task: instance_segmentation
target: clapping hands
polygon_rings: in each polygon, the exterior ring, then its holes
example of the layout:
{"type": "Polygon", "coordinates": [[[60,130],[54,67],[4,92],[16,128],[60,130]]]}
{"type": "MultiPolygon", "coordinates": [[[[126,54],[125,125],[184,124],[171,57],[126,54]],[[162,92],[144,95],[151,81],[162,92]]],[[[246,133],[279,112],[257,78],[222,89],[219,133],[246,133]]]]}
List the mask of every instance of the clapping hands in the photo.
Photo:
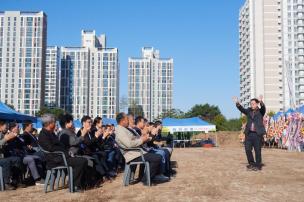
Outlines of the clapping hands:
{"type": "Polygon", "coordinates": [[[4,138],[7,142],[8,141],[17,137],[17,134],[12,132],[9,133],[4,136],[4,138]]]}

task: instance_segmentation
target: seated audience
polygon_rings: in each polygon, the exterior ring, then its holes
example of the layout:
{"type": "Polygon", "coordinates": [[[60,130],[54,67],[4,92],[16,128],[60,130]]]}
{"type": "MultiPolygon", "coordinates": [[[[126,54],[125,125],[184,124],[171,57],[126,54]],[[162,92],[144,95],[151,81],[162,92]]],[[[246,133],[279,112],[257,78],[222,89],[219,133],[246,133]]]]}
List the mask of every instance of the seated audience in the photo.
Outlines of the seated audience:
{"type": "MultiPolygon", "coordinates": [[[[81,157],[71,157],[68,152],[68,151],[65,147],[65,145],[61,143],[55,133],[56,122],[55,117],[51,114],[46,114],[41,117],[43,128],[40,133],[38,141],[40,146],[45,150],[51,152],[59,151],[64,152],[67,159],[67,164],[73,168],[73,179],[75,186],[74,191],[79,191],[83,190],[86,183],[84,177],[86,172],[86,168],[88,163],[86,159],[81,157]]],[[[64,164],[62,157],[57,154],[46,154],[46,160],[47,164],[46,165],[48,169],[59,166],[63,166],[64,164]]]]}
{"type": "Polygon", "coordinates": [[[16,134],[11,132],[8,132],[7,127],[7,123],[6,125],[5,121],[0,120],[0,165],[2,168],[5,187],[6,190],[15,190],[20,179],[21,167],[21,158],[16,156],[4,156],[6,148],[8,142],[16,138],[16,134]]]}
{"type": "MultiPolygon", "coordinates": [[[[123,149],[134,148],[139,148],[145,143],[149,140],[149,135],[147,130],[143,131],[141,136],[135,136],[127,129],[129,126],[129,120],[128,116],[124,113],[119,113],[116,118],[118,125],[115,130],[116,136],[116,141],[118,145],[122,148],[123,154],[127,163],[132,162],[142,161],[140,152],[136,151],[131,151],[125,150],[123,149]]],[[[144,151],[144,156],[145,160],[149,162],[150,170],[150,177],[152,180],[161,181],[167,181],[167,178],[165,178],[161,175],[160,174],[160,166],[161,160],[162,160],[160,155],[152,153],[149,153],[144,151]]],[[[140,172],[141,174],[144,170],[142,168],[140,172]]]]}

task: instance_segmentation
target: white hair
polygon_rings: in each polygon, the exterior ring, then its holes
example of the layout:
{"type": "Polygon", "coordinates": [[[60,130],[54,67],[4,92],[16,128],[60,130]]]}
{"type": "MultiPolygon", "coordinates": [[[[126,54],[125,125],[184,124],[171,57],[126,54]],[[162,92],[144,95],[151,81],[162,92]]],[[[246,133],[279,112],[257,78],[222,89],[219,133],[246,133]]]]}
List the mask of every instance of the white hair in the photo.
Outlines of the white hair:
{"type": "Polygon", "coordinates": [[[46,114],[42,115],[41,119],[43,127],[47,127],[49,124],[57,122],[56,121],[55,116],[52,114],[46,114]]]}

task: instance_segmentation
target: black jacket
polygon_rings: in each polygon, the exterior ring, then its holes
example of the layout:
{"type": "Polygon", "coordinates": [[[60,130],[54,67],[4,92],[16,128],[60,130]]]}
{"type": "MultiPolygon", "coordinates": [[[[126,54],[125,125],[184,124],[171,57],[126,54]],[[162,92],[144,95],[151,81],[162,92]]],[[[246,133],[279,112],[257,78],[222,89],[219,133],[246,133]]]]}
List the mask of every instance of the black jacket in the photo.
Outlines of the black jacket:
{"type": "Polygon", "coordinates": [[[254,123],[256,131],[257,134],[262,136],[262,135],[266,134],[266,131],[263,122],[263,118],[266,112],[266,108],[263,102],[260,102],[261,107],[259,110],[255,111],[253,109],[249,108],[246,109],[242,107],[239,103],[237,104],[236,105],[239,110],[244,114],[245,114],[247,118],[247,122],[246,127],[244,132],[246,136],[247,135],[249,134],[252,122],[254,123]]]}
{"type": "Polygon", "coordinates": [[[30,149],[26,147],[26,150],[28,154],[32,154],[38,151],[39,151],[38,140],[36,137],[29,133],[25,132],[24,132],[22,136],[22,137],[24,141],[24,143],[27,147],[27,145],[31,145],[32,147],[32,149],[30,149]]]}
{"type": "MultiPolygon", "coordinates": [[[[95,152],[104,151],[103,145],[104,147],[104,142],[102,138],[97,138],[95,137],[95,133],[93,134],[92,132],[88,132],[83,138],[83,141],[80,146],[81,146],[81,153],[84,155],[93,155],[95,152]]],[[[77,137],[80,137],[81,135],[81,130],[79,130],[77,134],[77,137]]]]}
{"type": "Polygon", "coordinates": [[[23,137],[20,135],[19,134],[16,138],[12,139],[7,142],[7,146],[6,146],[4,155],[5,157],[14,156],[20,157],[22,158],[26,156],[27,154],[27,152],[26,145],[25,145],[23,137]]]}
{"type": "Polygon", "coordinates": [[[33,135],[29,133],[25,132],[22,134],[22,137],[24,140],[25,145],[31,145],[33,147],[38,147],[38,139],[33,135]]]}
{"type": "MultiPolygon", "coordinates": [[[[50,152],[59,151],[64,152],[64,153],[67,159],[68,157],[69,159],[68,150],[66,150],[64,145],[60,142],[57,136],[53,133],[43,128],[40,133],[39,136],[38,142],[42,149],[43,149],[50,152]]],[[[45,156],[47,164],[47,169],[51,168],[64,165],[63,159],[62,159],[61,155],[55,154],[46,154],[45,156]]]]}

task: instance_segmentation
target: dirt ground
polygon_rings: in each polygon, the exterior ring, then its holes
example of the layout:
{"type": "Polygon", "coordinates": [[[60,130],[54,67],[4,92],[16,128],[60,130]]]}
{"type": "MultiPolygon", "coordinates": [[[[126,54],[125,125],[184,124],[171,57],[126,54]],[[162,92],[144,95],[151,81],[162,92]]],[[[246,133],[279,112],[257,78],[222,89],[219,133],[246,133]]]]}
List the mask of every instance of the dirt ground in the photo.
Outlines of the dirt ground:
{"type": "Polygon", "coordinates": [[[176,148],[173,153],[172,160],[177,161],[178,167],[176,168],[177,174],[170,182],[150,187],[145,187],[140,183],[126,187],[122,187],[122,175],[119,175],[115,181],[106,183],[100,188],[78,193],[70,194],[67,189],[52,192],[45,194],[42,186],[25,188],[14,191],[10,191],[0,192],[0,201],[59,201],[152,201],[179,201],[183,202],[194,201],[252,201],[256,202],[261,201],[304,201],[304,153],[296,153],[283,150],[273,149],[263,149],[262,153],[265,166],[262,171],[256,172],[246,170],[246,159],[243,148],[237,142],[233,141],[233,144],[223,144],[216,148],[176,148]]]}

